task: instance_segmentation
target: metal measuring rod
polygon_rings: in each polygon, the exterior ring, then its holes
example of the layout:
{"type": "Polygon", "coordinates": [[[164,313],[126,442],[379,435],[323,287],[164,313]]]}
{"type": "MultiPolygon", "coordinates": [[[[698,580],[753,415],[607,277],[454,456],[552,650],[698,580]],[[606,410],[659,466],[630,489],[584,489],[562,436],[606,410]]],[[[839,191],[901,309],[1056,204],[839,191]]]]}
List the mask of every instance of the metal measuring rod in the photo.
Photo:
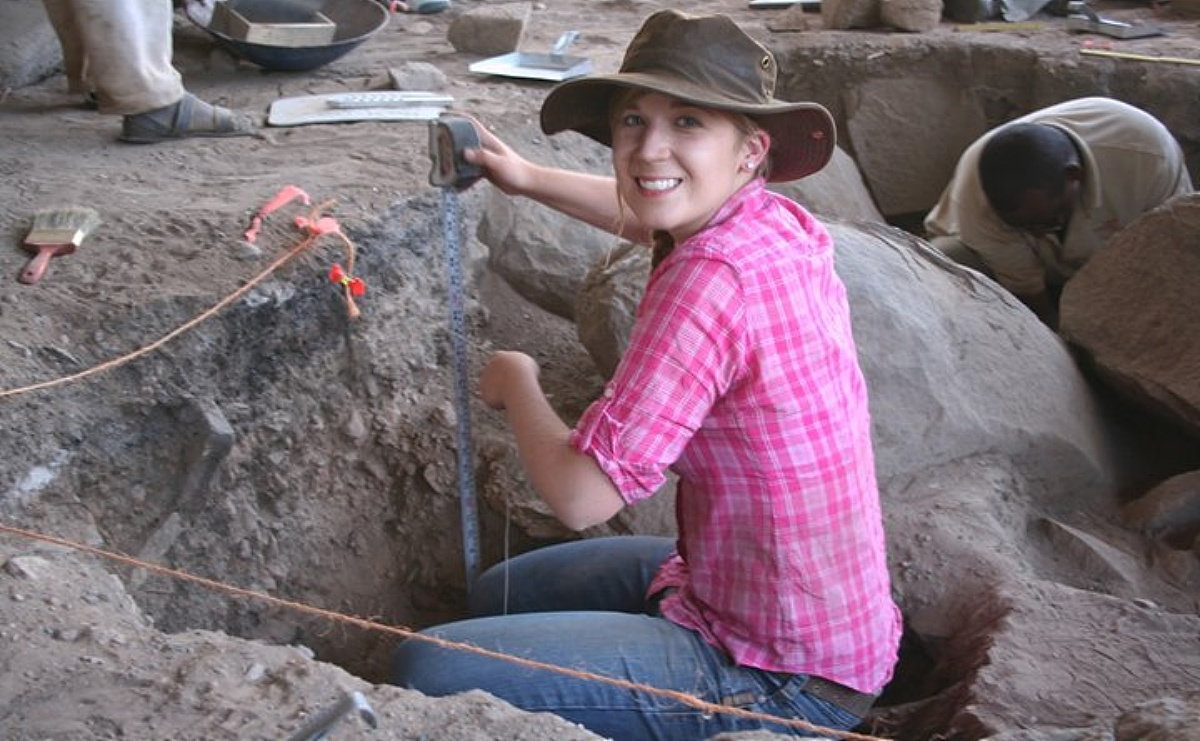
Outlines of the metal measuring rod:
{"type": "Polygon", "coordinates": [[[295,734],[287,741],[322,741],[327,738],[334,726],[344,717],[355,712],[372,729],[378,728],[378,722],[375,714],[363,695],[357,691],[347,693],[335,704],[323,711],[295,734]]]}
{"type": "Polygon", "coordinates": [[[468,188],[482,176],[482,168],[466,161],[463,155],[466,149],[480,147],[479,135],[472,120],[456,114],[444,114],[429,122],[429,153],[432,163],[429,179],[431,184],[442,189],[442,216],[451,326],[451,335],[455,381],[455,406],[459,491],[467,591],[469,598],[474,581],[480,573],[480,545],[477,506],[473,469],[470,412],[470,385],[465,301],[460,243],[462,225],[457,193],[468,188]]]}
{"type": "Polygon", "coordinates": [[[432,164],[429,179],[431,184],[440,188],[451,188],[457,191],[462,191],[474,184],[482,175],[482,168],[466,161],[463,156],[464,149],[478,148],[480,144],[479,136],[472,121],[464,117],[451,114],[444,114],[429,122],[429,153],[432,164]]]}

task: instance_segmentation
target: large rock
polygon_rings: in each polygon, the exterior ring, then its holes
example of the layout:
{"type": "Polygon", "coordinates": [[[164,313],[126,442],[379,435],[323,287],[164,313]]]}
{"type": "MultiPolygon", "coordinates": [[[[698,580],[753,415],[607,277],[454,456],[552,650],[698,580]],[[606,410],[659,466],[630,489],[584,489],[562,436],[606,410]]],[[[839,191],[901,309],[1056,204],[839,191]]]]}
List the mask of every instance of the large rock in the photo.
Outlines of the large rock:
{"type": "Polygon", "coordinates": [[[903,31],[916,32],[927,32],[935,30],[940,24],[943,11],[943,2],[939,0],[881,0],[880,7],[881,21],[886,25],[903,31]]]}
{"type": "Polygon", "coordinates": [[[772,184],[771,189],[786,195],[804,206],[813,213],[821,217],[838,218],[849,221],[868,221],[884,223],[885,219],[877,207],[856,162],[841,146],[837,146],[829,163],[821,171],[799,180],[772,184]]]}
{"type": "Polygon", "coordinates": [[[842,30],[856,28],[873,28],[879,26],[881,21],[880,10],[880,0],[824,0],[821,4],[821,13],[824,26],[829,29],[842,30]]]}
{"type": "Polygon", "coordinates": [[[56,35],[46,16],[41,0],[6,0],[0,3],[0,91],[19,88],[35,83],[53,74],[62,64],[61,49],[56,35]]]}
{"type": "Polygon", "coordinates": [[[605,378],[611,377],[619,360],[627,346],[629,335],[651,266],[650,250],[628,242],[609,260],[593,265],[580,289],[575,309],[577,330],[580,340],[605,378]]]}
{"type": "Polygon", "coordinates": [[[1135,220],[1119,233],[1068,282],[1061,299],[1060,333],[1081,351],[1112,386],[1143,407],[1169,417],[1200,438],[1200,303],[1196,299],[1200,276],[1200,193],[1176,198],[1135,220]]]}
{"type": "MultiPolygon", "coordinates": [[[[1123,515],[1127,523],[1151,538],[1158,539],[1179,549],[1188,549],[1193,543],[1200,544],[1200,470],[1188,472],[1169,478],[1138,499],[1124,506],[1123,515]]],[[[1200,570],[1200,564],[1195,565],[1200,570]]]]}
{"type": "Polygon", "coordinates": [[[942,2],[933,0],[824,0],[821,9],[823,23],[829,29],[871,28],[882,25],[909,32],[928,32],[937,28],[941,19],[943,7],[942,2]]]}
{"type": "Polygon", "coordinates": [[[1056,495],[1071,492],[1075,507],[1107,501],[1118,479],[1111,460],[1113,451],[1097,400],[1064,344],[1016,299],[993,282],[953,263],[919,239],[894,227],[830,222],[837,245],[838,270],[849,292],[860,359],[870,387],[881,481],[888,481],[984,452],[1009,458],[1041,492],[1056,495]]]}
{"type": "Polygon", "coordinates": [[[858,162],[883,213],[892,216],[927,211],[935,205],[952,175],[960,155],[976,137],[986,131],[986,119],[979,103],[956,80],[915,76],[911,78],[866,80],[859,86],[845,92],[846,128],[858,162]],[[908,122],[919,122],[920,140],[915,143],[911,137],[908,122]]]}
{"type": "Polygon", "coordinates": [[[470,10],[455,17],[447,33],[447,41],[459,52],[487,57],[512,52],[520,47],[532,10],[530,2],[492,4],[470,10]]]}
{"type": "Polygon", "coordinates": [[[617,237],[539,206],[515,200],[494,189],[489,192],[485,213],[480,221],[477,236],[489,248],[489,266],[523,296],[536,305],[563,318],[572,319],[579,288],[592,265],[617,246],[617,237]]]}

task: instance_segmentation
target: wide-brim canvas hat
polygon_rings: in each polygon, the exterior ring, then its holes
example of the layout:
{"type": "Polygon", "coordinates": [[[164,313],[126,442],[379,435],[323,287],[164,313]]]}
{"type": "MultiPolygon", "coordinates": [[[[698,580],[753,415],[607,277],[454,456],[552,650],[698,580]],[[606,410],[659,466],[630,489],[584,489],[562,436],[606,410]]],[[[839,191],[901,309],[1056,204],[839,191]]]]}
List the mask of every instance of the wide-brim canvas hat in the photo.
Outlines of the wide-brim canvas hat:
{"type": "Polygon", "coordinates": [[[627,49],[620,70],[614,74],[594,75],[564,82],[550,92],[541,109],[541,127],[548,135],[571,129],[611,147],[610,105],[616,94],[628,88],[664,94],[696,105],[747,114],[768,132],[771,139],[769,181],[781,182],[799,179],[823,169],[832,156],[836,143],[836,126],[828,110],[816,102],[786,102],[774,98],[777,72],[775,57],[725,15],[696,16],[666,9],[649,16],[627,49]]]}

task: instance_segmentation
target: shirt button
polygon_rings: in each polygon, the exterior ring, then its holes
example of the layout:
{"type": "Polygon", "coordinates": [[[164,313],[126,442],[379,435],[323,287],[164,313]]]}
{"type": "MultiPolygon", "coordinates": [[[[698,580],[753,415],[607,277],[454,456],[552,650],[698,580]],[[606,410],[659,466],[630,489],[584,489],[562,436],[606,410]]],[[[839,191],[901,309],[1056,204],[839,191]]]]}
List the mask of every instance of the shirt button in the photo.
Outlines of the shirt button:
{"type": "Polygon", "coordinates": [[[605,398],[612,398],[615,394],[614,390],[610,387],[605,387],[603,394],[605,398]]]}

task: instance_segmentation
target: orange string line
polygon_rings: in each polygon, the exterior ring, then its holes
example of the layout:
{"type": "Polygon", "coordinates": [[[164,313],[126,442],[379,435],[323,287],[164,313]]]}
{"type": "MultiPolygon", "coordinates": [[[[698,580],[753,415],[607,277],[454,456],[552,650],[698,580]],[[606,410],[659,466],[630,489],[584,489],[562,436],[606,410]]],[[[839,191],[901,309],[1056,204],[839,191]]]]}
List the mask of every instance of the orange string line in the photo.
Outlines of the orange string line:
{"type": "Polygon", "coordinates": [[[399,626],[393,626],[356,616],[335,612],[239,587],[84,544],[0,523],[0,532],[68,548],[114,561],[126,565],[201,585],[215,591],[254,600],[370,630],[375,630],[428,642],[443,648],[464,651],[508,662],[528,668],[543,670],[669,699],[705,713],[720,713],[787,726],[851,741],[889,741],[883,738],[822,727],[802,720],[785,718],[712,703],[680,691],[662,689],[629,681],[514,656],[468,644],[452,641],[421,633],[399,626]]]}
{"type": "MultiPolygon", "coordinates": [[[[281,267],[315,244],[325,234],[313,233],[298,243],[239,288],[205,311],[153,342],[127,354],[99,364],[78,373],[17,388],[0,390],[0,399],[54,387],[81,380],[124,365],[157,350],[172,340],[207,320],[245,295],[281,267]]],[[[346,245],[348,253],[347,261],[352,267],[354,260],[354,245],[340,230],[329,233],[336,236],[346,245]]],[[[351,297],[347,294],[348,310],[352,319],[357,317],[359,312],[351,297]]],[[[314,216],[320,206],[311,211],[314,216]]]]}

